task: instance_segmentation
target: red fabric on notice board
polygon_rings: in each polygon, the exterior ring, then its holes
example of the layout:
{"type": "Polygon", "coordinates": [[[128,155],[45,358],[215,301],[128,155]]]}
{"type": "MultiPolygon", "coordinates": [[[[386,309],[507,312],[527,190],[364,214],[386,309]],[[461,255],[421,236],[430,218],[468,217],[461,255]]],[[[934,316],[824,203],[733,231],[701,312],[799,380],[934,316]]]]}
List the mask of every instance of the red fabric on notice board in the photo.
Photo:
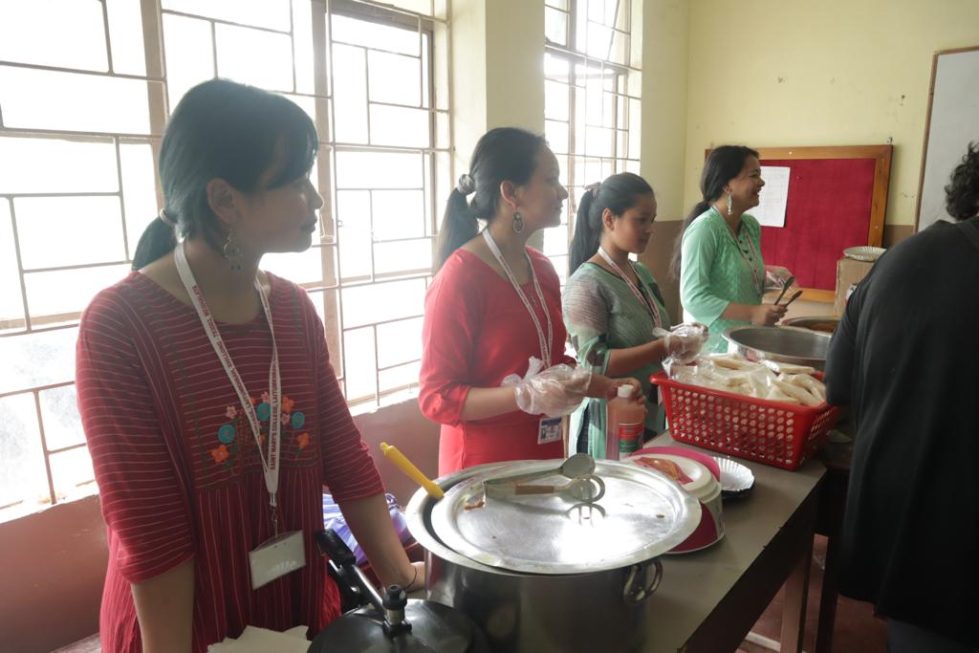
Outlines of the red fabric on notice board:
{"type": "Polygon", "coordinates": [[[762,253],[766,265],[780,265],[788,268],[796,277],[796,282],[800,287],[834,290],[836,281],[836,264],[846,248],[867,244],[874,182],[875,159],[820,159],[762,160],[762,166],[790,167],[785,228],[762,227],[762,253]]]}

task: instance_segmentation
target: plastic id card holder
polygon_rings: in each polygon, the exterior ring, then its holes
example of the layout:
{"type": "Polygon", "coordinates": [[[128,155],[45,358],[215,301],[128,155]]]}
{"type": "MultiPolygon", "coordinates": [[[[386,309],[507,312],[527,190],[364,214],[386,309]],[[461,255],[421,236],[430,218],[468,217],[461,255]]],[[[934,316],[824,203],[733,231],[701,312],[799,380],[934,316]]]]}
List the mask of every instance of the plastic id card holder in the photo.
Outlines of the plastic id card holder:
{"type": "Polygon", "coordinates": [[[562,417],[556,417],[544,418],[540,420],[539,424],[538,445],[548,444],[554,442],[562,441],[563,435],[563,430],[562,417]]]}
{"type": "Polygon", "coordinates": [[[291,531],[268,540],[249,553],[251,584],[253,589],[257,589],[287,574],[304,567],[306,563],[302,531],[291,531]]]}

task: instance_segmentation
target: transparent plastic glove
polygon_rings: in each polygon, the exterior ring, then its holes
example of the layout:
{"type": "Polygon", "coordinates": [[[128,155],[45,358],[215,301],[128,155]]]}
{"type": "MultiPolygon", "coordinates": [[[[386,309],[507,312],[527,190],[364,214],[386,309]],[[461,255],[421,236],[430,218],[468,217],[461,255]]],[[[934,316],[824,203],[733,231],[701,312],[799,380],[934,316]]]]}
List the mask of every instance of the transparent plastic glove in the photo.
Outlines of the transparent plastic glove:
{"type": "Polygon", "coordinates": [[[543,364],[538,358],[531,357],[527,373],[523,378],[515,374],[510,375],[504,379],[501,385],[505,387],[511,386],[515,387],[516,403],[521,410],[534,415],[543,414],[549,417],[563,416],[572,412],[580,405],[585,396],[591,380],[592,373],[589,369],[561,364],[542,370],[543,364]]]}
{"type": "Polygon", "coordinates": [[[780,289],[784,286],[786,281],[790,279],[793,275],[787,268],[780,266],[767,266],[765,274],[765,288],[766,292],[771,290],[780,289]]]}
{"type": "Polygon", "coordinates": [[[698,324],[682,324],[673,328],[664,338],[669,357],[675,362],[681,364],[688,364],[697,357],[708,338],[708,332],[705,326],[698,324]]]}

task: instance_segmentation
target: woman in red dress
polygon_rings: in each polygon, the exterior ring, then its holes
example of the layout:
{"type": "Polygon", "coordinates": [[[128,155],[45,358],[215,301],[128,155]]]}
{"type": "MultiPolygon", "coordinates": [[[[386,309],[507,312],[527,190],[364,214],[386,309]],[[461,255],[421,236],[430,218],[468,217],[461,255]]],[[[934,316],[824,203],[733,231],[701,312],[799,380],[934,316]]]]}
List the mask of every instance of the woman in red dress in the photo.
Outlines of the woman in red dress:
{"type": "Polygon", "coordinates": [[[540,229],[558,225],[568,191],[560,184],[558,162],[542,137],[517,128],[496,128],[486,133],[476,145],[469,169],[450,195],[439,237],[436,276],[426,296],[420,387],[420,408],[427,417],[441,424],[439,475],[444,475],[473,465],[510,460],[560,458],[564,453],[560,417],[573,411],[585,397],[611,397],[622,383],[633,384],[638,400],[643,400],[635,379],[615,381],[575,366],[574,359],[564,355],[566,332],[562,319],[559,278],[545,255],[526,245],[528,238],[540,229]],[[486,221],[486,228],[480,234],[478,219],[486,221]]]}
{"type": "Polygon", "coordinates": [[[205,651],[208,645],[239,635],[248,624],[280,631],[299,625],[308,625],[312,636],[339,613],[339,597],[312,536],[323,528],[322,493],[327,484],[383,582],[419,587],[425,576],[409,563],[391,524],[377,470],[350,416],[329,361],[323,326],[307,294],[297,285],[258,269],[262,254],[308,249],[322,200],[308,179],[318,143],[314,125],[299,107],[278,95],[223,80],[212,80],[191,89],[174,112],[160,148],[160,171],[166,206],[141,237],[131,275],[95,297],[83,316],[77,348],[77,385],[79,406],[100,492],[110,551],[100,622],[103,652],[205,651]],[[296,555],[305,557],[305,566],[281,575],[277,563],[296,568],[296,555]],[[273,550],[262,545],[278,534],[286,546],[273,550]]]}

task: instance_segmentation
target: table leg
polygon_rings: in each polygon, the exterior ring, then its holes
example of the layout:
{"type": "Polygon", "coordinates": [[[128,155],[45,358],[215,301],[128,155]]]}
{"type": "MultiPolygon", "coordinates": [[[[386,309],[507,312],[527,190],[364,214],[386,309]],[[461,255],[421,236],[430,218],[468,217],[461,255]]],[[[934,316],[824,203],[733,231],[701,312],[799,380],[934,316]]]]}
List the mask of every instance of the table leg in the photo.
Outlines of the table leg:
{"type": "Polygon", "coordinates": [[[798,653],[802,652],[803,639],[806,617],[808,586],[812,553],[812,535],[810,535],[803,554],[798,560],[785,585],[785,595],[783,607],[780,651],[784,653],[791,652],[798,653]]]}

